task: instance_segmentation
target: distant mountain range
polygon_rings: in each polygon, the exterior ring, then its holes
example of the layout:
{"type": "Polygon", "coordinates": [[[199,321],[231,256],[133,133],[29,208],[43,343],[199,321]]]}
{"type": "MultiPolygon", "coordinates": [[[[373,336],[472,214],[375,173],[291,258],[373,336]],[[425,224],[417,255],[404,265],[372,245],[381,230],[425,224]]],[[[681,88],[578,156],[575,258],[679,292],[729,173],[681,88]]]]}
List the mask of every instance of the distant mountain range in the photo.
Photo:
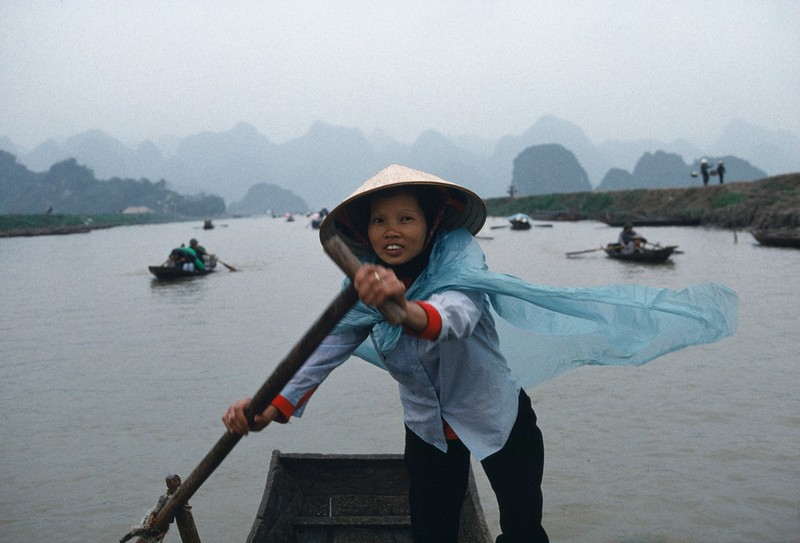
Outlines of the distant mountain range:
{"type": "MultiPolygon", "coordinates": [[[[241,123],[226,132],[205,132],[183,138],[170,152],[146,140],[134,149],[98,130],[81,133],[59,143],[50,139],[29,152],[19,148],[6,137],[0,137],[0,148],[16,156],[19,162],[32,171],[45,171],[58,162],[71,157],[91,169],[98,179],[121,178],[165,180],[171,190],[186,193],[204,193],[222,196],[228,204],[245,205],[245,195],[256,185],[272,185],[296,195],[312,209],[331,208],[353,191],[360,183],[390,163],[400,163],[424,170],[469,187],[486,199],[506,195],[514,177],[514,161],[525,150],[534,146],[557,144],[571,152],[585,172],[592,188],[609,181],[612,185],[641,186],[664,186],[649,181],[653,177],[642,163],[643,158],[665,155],[675,164],[676,155],[684,165],[678,175],[688,183],[700,183],[689,179],[687,169],[694,169],[701,158],[734,160],[753,167],[746,173],[729,164],[726,180],[747,180],[755,172],[773,175],[800,171],[800,139],[788,131],[774,131],[739,121],[732,122],[711,149],[700,149],[685,140],[666,142],[655,140],[592,142],[578,125],[553,116],[543,116],[523,134],[506,136],[494,141],[471,137],[449,138],[433,130],[425,131],[410,145],[402,144],[379,132],[367,137],[360,130],[316,122],[304,136],[279,144],[273,143],[249,124],[241,123]]],[[[663,166],[664,160],[648,161],[657,163],[663,166]]]]}

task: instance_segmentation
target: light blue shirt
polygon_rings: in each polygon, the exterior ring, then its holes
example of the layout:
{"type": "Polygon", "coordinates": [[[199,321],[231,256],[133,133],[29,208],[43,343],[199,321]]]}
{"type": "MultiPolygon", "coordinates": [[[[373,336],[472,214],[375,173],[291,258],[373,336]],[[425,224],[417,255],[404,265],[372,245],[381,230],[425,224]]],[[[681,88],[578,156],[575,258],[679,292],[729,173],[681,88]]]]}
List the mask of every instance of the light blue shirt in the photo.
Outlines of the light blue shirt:
{"type": "MultiPolygon", "coordinates": [[[[433,295],[426,301],[439,312],[442,322],[441,331],[435,341],[402,334],[392,350],[382,356],[383,365],[398,383],[406,425],[422,439],[444,451],[448,450],[442,420],[446,421],[479,461],[500,449],[506,441],[516,418],[520,386],[516,382],[501,352],[488,298],[480,292],[448,291],[433,295]]],[[[294,406],[310,390],[319,385],[335,367],[343,363],[368,336],[369,327],[342,331],[327,338],[281,393],[294,406]]],[[[302,405],[294,414],[301,415],[302,405]]]]}

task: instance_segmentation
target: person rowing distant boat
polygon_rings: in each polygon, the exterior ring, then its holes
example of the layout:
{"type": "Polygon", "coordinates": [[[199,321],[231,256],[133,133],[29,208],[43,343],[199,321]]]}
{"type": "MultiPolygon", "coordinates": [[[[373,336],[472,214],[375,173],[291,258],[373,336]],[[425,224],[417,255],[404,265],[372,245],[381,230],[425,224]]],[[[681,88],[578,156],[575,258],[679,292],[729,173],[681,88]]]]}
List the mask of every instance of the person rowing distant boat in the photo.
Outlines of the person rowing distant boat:
{"type": "Polygon", "coordinates": [[[189,247],[195,252],[197,256],[203,263],[205,268],[215,260],[215,255],[209,253],[203,246],[199,244],[198,240],[194,238],[191,238],[189,247]]]}
{"type": "Polygon", "coordinates": [[[648,242],[645,238],[639,235],[633,228],[632,223],[628,222],[620,233],[618,239],[618,244],[622,246],[621,254],[631,254],[644,251],[644,245],[648,242]]]}

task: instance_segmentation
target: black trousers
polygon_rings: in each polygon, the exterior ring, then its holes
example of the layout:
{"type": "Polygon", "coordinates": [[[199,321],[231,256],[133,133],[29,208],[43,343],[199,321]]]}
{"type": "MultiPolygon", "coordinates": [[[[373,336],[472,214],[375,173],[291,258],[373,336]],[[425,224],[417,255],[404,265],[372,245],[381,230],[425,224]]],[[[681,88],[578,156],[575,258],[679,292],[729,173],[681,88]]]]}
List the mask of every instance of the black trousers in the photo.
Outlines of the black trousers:
{"type": "MultiPolygon", "coordinates": [[[[519,400],[518,415],[510,436],[503,448],[485,459],[481,463],[498,501],[502,534],[496,538],[496,543],[540,543],[550,541],[542,525],[542,496],[541,487],[544,458],[543,441],[529,397],[521,390],[519,400]]],[[[467,489],[471,453],[460,441],[448,441],[448,449],[446,453],[427,443],[406,427],[405,459],[410,481],[410,508],[414,543],[457,543],[461,508],[467,489]]]]}

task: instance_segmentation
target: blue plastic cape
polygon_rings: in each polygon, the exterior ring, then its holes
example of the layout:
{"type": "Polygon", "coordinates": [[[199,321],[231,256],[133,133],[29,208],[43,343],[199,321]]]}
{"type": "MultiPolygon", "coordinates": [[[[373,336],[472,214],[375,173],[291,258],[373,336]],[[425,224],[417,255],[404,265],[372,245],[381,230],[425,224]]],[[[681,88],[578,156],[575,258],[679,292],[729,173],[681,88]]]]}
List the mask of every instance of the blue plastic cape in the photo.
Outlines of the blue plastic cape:
{"type": "MultiPolygon", "coordinates": [[[[468,231],[461,229],[440,234],[436,239],[428,266],[407,291],[408,300],[426,300],[434,293],[450,290],[482,291],[487,294],[494,312],[504,320],[498,322],[502,351],[520,384],[527,388],[574,368],[586,365],[641,365],[661,355],[692,345],[713,342],[733,334],[736,328],[738,296],[730,288],[713,283],[691,285],[680,291],[635,285],[566,288],[534,285],[513,276],[488,271],[483,251],[468,231]]],[[[386,322],[376,310],[358,302],[336,328],[373,326],[374,343],[368,339],[356,350],[355,355],[383,368],[376,346],[384,353],[392,352],[403,330],[386,322]]]]}

